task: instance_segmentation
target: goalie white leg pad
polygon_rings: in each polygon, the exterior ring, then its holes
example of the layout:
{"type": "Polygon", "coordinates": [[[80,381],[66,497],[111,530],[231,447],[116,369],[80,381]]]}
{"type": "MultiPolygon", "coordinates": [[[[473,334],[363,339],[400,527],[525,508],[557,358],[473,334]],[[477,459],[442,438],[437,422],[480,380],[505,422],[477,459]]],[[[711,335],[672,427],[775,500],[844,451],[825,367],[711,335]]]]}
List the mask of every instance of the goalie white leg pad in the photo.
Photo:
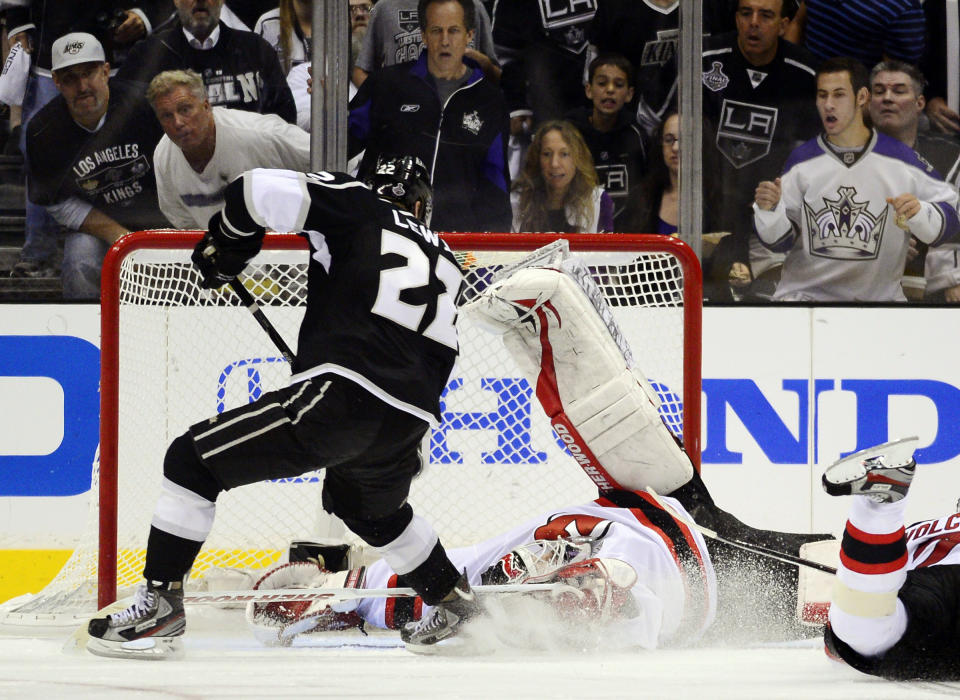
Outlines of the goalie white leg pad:
{"type": "Polygon", "coordinates": [[[525,268],[492,286],[466,308],[483,318],[487,326],[501,331],[503,343],[533,387],[556,431],[580,465],[603,491],[613,487],[639,491],[649,486],[666,494],[690,480],[694,468],[663,422],[657,410],[658,399],[636,367],[631,367],[611,330],[579,284],[570,275],[555,269],[525,268]]]}
{"type": "MultiPolygon", "coordinates": [[[[798,597],[797,617],[800,622],[807,625],[820,626],[827,622],[835,575],[803,566],[798,568],[798,597]]],[[[824,540],[802,544],[798,554],[802,558],[835,567],[839,560],[840,540],[824,540]]]]}

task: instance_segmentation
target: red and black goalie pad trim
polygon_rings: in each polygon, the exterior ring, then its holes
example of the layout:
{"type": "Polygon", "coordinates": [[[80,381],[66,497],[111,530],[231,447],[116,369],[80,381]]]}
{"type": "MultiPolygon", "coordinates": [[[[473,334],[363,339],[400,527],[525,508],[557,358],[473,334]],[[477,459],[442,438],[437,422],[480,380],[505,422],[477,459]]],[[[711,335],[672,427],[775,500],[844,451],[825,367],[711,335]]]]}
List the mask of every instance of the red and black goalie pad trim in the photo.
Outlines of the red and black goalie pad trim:
{"type": "MultiPolygon", "coordinates": [[[[384,623],[388,629],[397,630],[402,629],[406,624],[420,619],[422,615],[423,600],[418,596],[416,597],[388,597],[385,602],[384,623]]],[[[387,588],[400,588],[409,586],[404,577],[394,574],[388,579],[387,588]]]]}
{"type": "Polygon", "coordinates": [[[537,299],[521,299],[513,302],[531,309],[538,319],[541,354],[540,370],[535,390],[538,399],[544,411],[551,421],[551,425],[574,459],[602,493],[623,488],[604,468],[588,446],[572,422],[564,412],[560,396],[555,366],[553,349],[549,336],[549,323],[546,312],[551,313],[557,320],[558,326],[562,324],[562,318],[554,305],[547,301],[537,307],[537,299]]]}
{"type": "Polygon", "coordinates": [[[678,567],[685,586],[685,602],[682,627],[695,632],[702,630],[707,621],[710,605],[710,592],[705,562],[692,532],[687,526],[675,519],[647,493],[623,490],[608,491],[594,502],[602,506],[625,508],[630,510],[637,519],[658,535],[666,545],[678,567]]]}
{"type": "Polygon", "coordinates": [[[879,534],[864,532],[848,521],[841,541],[840,560],[844,567],[856,573],[874,575],[892,573],[905,567],[908,559],[906,544],[905,531],[903,527],[891,533],[879,534]]]}

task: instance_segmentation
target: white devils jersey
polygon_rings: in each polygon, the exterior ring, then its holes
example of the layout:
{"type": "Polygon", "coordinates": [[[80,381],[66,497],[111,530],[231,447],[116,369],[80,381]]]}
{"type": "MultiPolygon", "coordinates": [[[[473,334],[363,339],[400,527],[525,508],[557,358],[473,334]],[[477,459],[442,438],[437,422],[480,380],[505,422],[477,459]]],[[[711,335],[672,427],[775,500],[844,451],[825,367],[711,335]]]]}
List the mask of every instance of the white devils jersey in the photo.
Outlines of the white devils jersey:
{"type": "MultiPolygon", "coordinates": [[[[717,590],[715,573],[701,534],[679,525],[645,493],[618,492],[631,499],[630,508],[618,507],[605,498],[538,516],[501,535],[472,546],[447,551],[457,569],[466,569],[471,585],[478,584],[484,571],[513,549],[536,539],[556,539],[563,536],[591,536],[597,539],[592,557],[621,559],[633,568],[639,578],[631,590],[639,611],[635,618],[614,620],[607,636],[616,636],[618,644],[654,648],[667,641],[688,642],[699,636],[713,621],[716,610],[717,590]]],[[[369,623],[386,629],[394,626],[392,618],[399,599],[372,598],[360,600],[357,612],[369,623]]],[[[368,568],[364,585],[367,589],[403,586],[384,561],[380,560],[368,568]]],[[[679,512],[687,514],[677,500],[665,498],[679,512]]]]}
{"type": "Polygon", "coordinates": [[[787,253],[774,301],[905,301],[901,283],[910,235],[896,224],[895,212],[886,199],[911,192],[924,204],[924,210],[909,222],[914,234],[936,246],[953,238],[960,230],[957,214],[957,192],[909,147],[886,135],[875,132],[861,153],[836,153],[820,136],[795,149],[786,163],[781,180],[782,197],[774,211],[762,211],[754,205],[755,224],[760,240],[773,251],[787,253]]]}
{"type": "Polygon", "coordinates": [[[921,521],[912,525],[905,529],[905,534],[908,553],[908,569],[914,569],[937,565],[960,564],[960,513],[953,514],[936,519],[921,521]]]}

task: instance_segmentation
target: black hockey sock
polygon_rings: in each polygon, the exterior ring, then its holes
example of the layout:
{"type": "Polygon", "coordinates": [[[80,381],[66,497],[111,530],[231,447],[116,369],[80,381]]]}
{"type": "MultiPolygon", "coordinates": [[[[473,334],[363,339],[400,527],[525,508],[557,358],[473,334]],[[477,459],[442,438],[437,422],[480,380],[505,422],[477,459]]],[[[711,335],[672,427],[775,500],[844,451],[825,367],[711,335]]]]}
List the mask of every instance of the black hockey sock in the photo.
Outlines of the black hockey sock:
{"type": "Polygon", "coordinates": [[[206,465],[202,462],[197,454],[193,439],[188,432],[172,440],[165,454],[163,472],[165,477],[174,483],[214,503],[222,489],[206,465]]]}
{"type": "Polygon", "coordinates": [[[430,605],[435,605],[442,601],[453,589],[461,575],[450,561],[442,545],[438,542],[431,551],[426,560],[414,569],[404,574],[402,578],[407,584],[419,593],[424,602],[430,605]]]}
{"type": "Polygon", "coordinates": [[[190,570],[196,557],[200,550],[202,542],[186,539],[158,529],[151,526],[148,541],[144,576],[147,580],[165,582],[182,581],[190,570]]]}

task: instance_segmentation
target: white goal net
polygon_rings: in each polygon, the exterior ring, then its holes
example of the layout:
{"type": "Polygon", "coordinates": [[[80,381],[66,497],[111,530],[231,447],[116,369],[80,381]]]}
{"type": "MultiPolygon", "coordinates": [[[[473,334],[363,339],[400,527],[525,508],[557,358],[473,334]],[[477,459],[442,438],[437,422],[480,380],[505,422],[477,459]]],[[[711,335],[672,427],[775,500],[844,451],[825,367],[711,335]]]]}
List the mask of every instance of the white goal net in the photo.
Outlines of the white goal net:
{"type": "MultiPolygon", "coordinates": [[[[201,234],[163,231],[131,234],[113,248],[105,261],[102,309],[101,448],[92,476],[89,520],[72,556],[54,580],[35,597],[6,606],[3,622],[53,624],[83,619],[140,581],[148,530],[159,491],[164,454],[170,441],[192,424],[286,384],[290,370],[277,349],[228,287],[213,292],[201,289],[189,255],[201,234]]],[[[500,340],[462,316],[459,324],[461,356],[442,400],[443,424],[424,440],[425,470],[414,482],[410,500],[416,512],[431,521],[447,547],[467,545],[497,534],[538,512],[596,498],[596,488],[558,441],[535,398],[534,389],[515,369],[500,340]]],[[[698,462],[700,393],[700,272],[695,256],[678,240],[659,235],[569,235],[571,250],[585,262],[604,293],[639,365],[662,397],[662,416],[698,462]]],[[[356,540],[320,508],[322,472],[310,472],[299,478],[253,484],[220,494],[214,527],[191,573],[192,584],[201,587],[212,568],[261,569],[285,557],[293,539],[356,540]]],[[[294,352],[306,293],[307,244],[299,236],[268,234],[264,248],[243,274],[245,283],[294,352]]],[[[444,236],[467,271],[467,282],[480,291],[496,269],[557,238],[547,234],[455,234],[444,236]]]]}

